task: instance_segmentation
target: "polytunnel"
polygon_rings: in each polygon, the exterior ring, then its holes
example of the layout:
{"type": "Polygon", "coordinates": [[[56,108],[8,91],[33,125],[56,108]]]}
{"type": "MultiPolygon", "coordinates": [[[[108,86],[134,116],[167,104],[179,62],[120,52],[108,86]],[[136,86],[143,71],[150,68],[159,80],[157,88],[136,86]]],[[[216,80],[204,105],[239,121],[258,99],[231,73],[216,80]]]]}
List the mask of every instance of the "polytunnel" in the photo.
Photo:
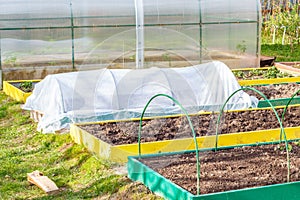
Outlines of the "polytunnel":
{"type": "Polygon", "coordinates": [[[260,25],[261,21],[259,0],[175,0],[171,1],[163,0],[89,0],[85,1],[73,0],[54,0],[50,1],[38,0],[0,0],[0,67],[3,72],[3,80],[43,78],[49,73],[55,73],[67,71],[108,68],[141,68],[158,67],[163,68],[192,66],[212,60],[224,61],[230,68],[259,67],[260,43],[260,25]]]}
{"type": "MultiPolygon", "coordinates": [[[[187,111],[189,113],[196,113],[200,111],[219,111],[222,105],[232,93],[241,88],[231,70],[223,63],[219,61],[215,61],[183,68],[160,68],[156,67],[141,69],[102,69],[49,75],[35,86],[33,93],[27,100],[23,108],[27,110],[38,111],[44,115],[38,123],[38,129],[44,133],[53,132],[68,127],[70,123],[86,122],[107,120],[126,119],[140,117],[143,109],[151,97],[158,94],[166,94],[178,100],[187,111]]],[[[160,97],[152,101],[147,110],[146,116],[159,116],[175,114],[180,114],[182,110],[174,102],[169,99],[160,97]]],[[[242,109],[256,106],[258,99],[250,97],[247,93],[240,91],[229,101],[225,109],[242,109]]]]}

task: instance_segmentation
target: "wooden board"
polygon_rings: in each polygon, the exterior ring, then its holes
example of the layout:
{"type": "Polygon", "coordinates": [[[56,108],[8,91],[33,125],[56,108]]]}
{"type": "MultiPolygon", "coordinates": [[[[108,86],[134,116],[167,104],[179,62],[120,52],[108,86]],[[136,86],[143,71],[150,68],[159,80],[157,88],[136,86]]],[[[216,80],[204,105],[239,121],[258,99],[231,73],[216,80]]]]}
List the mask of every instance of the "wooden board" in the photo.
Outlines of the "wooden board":
{"type": "Polygon", "coordinates": [[[47,177],[48,176],[43,176],[43,174],[37,170],[35,171],[27,174],[27,179],[30,183],[35,185],[42,189],[42,190],[48,194],[58,193],[59,189],[54,182],[47,177]]]}

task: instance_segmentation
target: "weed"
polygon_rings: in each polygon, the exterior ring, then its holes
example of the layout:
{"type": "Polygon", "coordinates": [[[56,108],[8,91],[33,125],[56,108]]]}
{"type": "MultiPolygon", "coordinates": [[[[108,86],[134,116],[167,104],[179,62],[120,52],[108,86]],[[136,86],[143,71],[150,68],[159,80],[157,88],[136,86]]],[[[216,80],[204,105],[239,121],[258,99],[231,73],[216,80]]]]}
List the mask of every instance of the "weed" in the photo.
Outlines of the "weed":
{"type": "Polygon", "coordinates": [[[3,105],[5,106],[1,106],[0,109],[0,119],[6,117],[7,113],[7,106],[3,105]]]}

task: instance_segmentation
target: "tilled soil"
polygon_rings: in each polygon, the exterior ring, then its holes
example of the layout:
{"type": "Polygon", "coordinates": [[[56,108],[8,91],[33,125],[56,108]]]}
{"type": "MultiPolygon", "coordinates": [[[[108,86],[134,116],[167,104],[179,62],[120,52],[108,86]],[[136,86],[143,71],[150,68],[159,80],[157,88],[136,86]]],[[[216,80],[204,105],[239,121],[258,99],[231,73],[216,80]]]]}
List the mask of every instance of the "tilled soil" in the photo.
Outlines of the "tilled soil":
{"type": "MultiPolygon", "coordinates": [[[[250,86],[258,90],[264,94],[268,99],[287,98],[293,97],[291,96],[300,89],[300,84],[294,83],[288,83],[286,84],[277,84],[262,86],[250,86]]],[[[257,97],[260,100],[264,100],[264,98],[257,93],[251,90],[246,90],[244,91],[250,95],[257,97]]]]}
{"type": "MultiPolygon", "coordinates": [[[[268,110],[265,109],[261,110],[251,110],[239,112],[224,112],[219,129],[219,134],[262,130],[280,128],[279,122],[278,122],[273,110],[268,110]]],[[[170,117],[168,118],[159,118],[143,121],[142,127],[141,142],[147,142],[185,138],[189,138],[193,135],[185,117],[170,117]]],[[[80,125],[81,128],[100,139],[114,145],[138,143],[138,135],[139,121],[128,121],[126,122],[115,122],[80,125]]],[[[204,114],[200,115],[191,116],[192,123],[197,136],[215,135],[215,126],[218,115],[216,114],[204,114]]],[[[299,118],[300,114],[300,107],[291,107],[287,111],[283,125],[286,127],[291,127],[300,126],[300,122],[299,118]]],[[[283,109],[277,109],[280,119],[283,109]]]]}
{"type": "MultiPolygon", "coordinates": [[[[249,146],[225,150],[220,150],[216,152],[212,151],[208,152],[199,152],[200,158],[200,193],[203,194],[219,192],[231,190],[282,183],[287,182],[287,167],[286,154],[283,144],[278,145],[249,146]]],[[[163,176],[190,192],[196,195],[197,189],[196,162],[195,153],[189,153],[187,154],[146,158],[142,158],[141,162],[153,169],[163,176]]],[[[300,163],[300,150],[299,143],[291,143],[290,159],[291,173],[290,180],[291,182],[300,180],[300,173],[299,169],[300,163]]]]}

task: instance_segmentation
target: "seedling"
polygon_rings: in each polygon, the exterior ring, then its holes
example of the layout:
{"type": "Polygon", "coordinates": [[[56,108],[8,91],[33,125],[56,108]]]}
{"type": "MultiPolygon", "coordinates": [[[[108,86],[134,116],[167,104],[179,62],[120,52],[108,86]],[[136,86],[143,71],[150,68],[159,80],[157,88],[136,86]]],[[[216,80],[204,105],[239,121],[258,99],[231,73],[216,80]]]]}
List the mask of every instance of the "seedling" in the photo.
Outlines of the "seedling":
{"type": "Polygon", "coordinates": [[[247,47],[244,40],[242,40],[242,42],[238,44],[237,44],[236,48],[239,54],[244,54],[246,52],[247,48],[247,47]]]}
{"type": "Polygon", "coordinates": [[[249,74],[249,75],[253,76],[251,75],[258,76],[263,75],[263,70],[258,69],[254,69],[250,71],[249,74]]]}
{"type": "Polygon", "coordinates": [[[26,82],[22,82],[20,85],[20,89],[24,91],[25,92],[31,92],[33,89],[33,82],[31,81],[24,81],[26,82]]]}
{"type": "Polygon", "coordinates": [[[239,78],[249,78],[257,76],[259,77],[262,76],[267,79],[276,78],[291,77],[292,75],[285,72],[286,73],[283,73],[274,66],[273,66],[268,69],[269,70],[255,69],[251,70],[247,72],[239,71],[235,71],[233,72],[236,77],[239,78]]]}
{"type": "MultiPolygon", "coordinates": [[[[285,146],[283,145],[278,144],[274,149],[276,151],[277,150],[284,151],[285,150],[285,146]]],[[[288,150],[287,148],[288,152],[290,152],[292,151],[292,145],[290,144],[288,144],[288,150]]]]}
{"type": "Polygon", "coordinates": [[[293,143],[296,144],[294,145],[300,146],[300,141],[297,141],[293,143]]]}
{"type": "Polygon", "coordinates": [[[234,71],[233,74],[238,78],[249,78],[257,76],[260,77],[262,76],[267,79],[275,78],[292,77],[292,75],[285,72],[283,73],[274,66],[273,66],[268,69],[269,70],[255,69],[251,70],[248,72],[238,71],[234,71]]]}
{"type": "Polygon", "coordinates": [[[130,60],[135,60],[136,59],[136,55],[135,54],[130,56],[129,57],[130,60]]]}
{"type": "Polygon", "coordinates": [[[171,67],[171,58],[169,54],[170,53],[164,53],[163,55],[162,53],[162,58],[164,61],[168,61],[169,63],[169,67],[171,67]]]}
{"type": "Polygon", "coordinates": [[[245,75],[243,71],[233,71],[233,74],[238,78],[244,78],[245,75]]]}

